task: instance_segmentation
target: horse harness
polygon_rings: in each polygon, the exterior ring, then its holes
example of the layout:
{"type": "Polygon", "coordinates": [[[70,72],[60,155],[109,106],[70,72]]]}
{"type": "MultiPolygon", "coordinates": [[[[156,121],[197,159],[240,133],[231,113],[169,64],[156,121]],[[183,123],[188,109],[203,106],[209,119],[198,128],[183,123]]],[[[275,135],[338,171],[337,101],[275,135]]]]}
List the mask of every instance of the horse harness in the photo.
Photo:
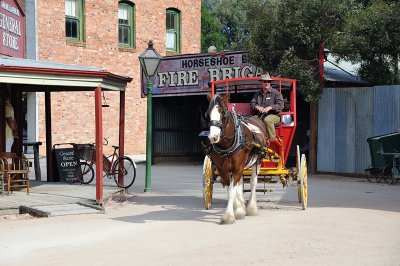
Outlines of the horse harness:
{"type": "MultiPolygon", "coordinates": [[[[256,147],[255,143],[248,140],[244,131],[243,124],[249,128],[246,119],[242,116],[236,114],[234,110],[230,111],[225,107],[222,111],[223,117],[221,121],[213,120],[210,121],[210,126],[215,126],[221,129],[221,137],[227,140],[231,140],[233,137],[233,144],[229,148],[225,149],[220,148],[217,144],[203,145],[206,154],[209,155],[213,152],[217,153],[220,157],[227,158],[231,157],[237,152],[241,149],[246,146],[251,146],[256,147]],[[232,119],[234,126],[234,131],[233,135],[228,137],[224,135],[224,129],[228,122],[230,115],[232,119]]],[[[246,162],[246,166],[251,160],[252,162],[255,155],[261,155],[256,150],[255,152],[253,148],[246,162]]],[[[258,147],[262,146],[262,142],[259,139],[254,131],[250,130],[253,136],[254,141],[258,144],[258,147]]],[[[219,102],[218,96],[212,99],[219,102]]],[[[215,102],[209,106],[215,105],[215,102]]]]}

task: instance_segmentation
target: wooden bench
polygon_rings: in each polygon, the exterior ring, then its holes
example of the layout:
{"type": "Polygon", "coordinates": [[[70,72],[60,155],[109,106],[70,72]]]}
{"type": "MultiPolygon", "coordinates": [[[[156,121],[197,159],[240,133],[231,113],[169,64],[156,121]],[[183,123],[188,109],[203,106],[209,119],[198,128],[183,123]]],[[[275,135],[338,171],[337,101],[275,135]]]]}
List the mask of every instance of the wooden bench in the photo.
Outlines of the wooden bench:
{"type": "Polygon", "coordinates": [[[15,189],[27,188],[27,194],[29,194],[30,187],[29,172],[29,162],[25,156],[19,157],[15,153],[7,152],[0,152],[0,159],[5,167],[4,168],[2,178],[2,187],[4,190],[4,185],[6,185],[8,194],[15,189]]]}

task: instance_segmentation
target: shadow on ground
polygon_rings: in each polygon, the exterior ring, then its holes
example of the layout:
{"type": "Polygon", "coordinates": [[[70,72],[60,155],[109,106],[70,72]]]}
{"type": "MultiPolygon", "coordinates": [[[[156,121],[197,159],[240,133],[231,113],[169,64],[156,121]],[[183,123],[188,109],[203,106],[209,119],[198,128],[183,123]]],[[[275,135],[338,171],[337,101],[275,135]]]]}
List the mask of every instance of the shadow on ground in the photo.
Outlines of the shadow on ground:
{"type": "Polygon", "coordinates": [[[215,199],[213,204],[216,208],[209,210],[205,210],[202,204],[203,200],[199,197],[193,196],[161,195],[148,195],[150,196],[138,197],[132,197],[128,199],[128,202],[133,205],[143,205],[156,207],[158,210],[136,215],[114,218],[115,220],[133,223],[145,223],[148,221],[196,221],[212,223],[219,223],[219,218],[223,210],[224,205],[226,201],[219,199],[215,199]]]}

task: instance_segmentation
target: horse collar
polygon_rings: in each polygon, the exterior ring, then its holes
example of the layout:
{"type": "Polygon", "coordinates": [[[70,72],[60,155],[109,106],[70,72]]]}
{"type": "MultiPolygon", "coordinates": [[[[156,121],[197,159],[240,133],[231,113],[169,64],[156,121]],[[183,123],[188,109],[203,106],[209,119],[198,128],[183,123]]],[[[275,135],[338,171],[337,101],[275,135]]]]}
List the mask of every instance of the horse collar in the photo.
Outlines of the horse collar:
{"type": "Polygon", "coordinates": [[[217,144],[212,144],[212,146],[213,150],[221,156],[228,157],[234,155],[237,151],[241,149],[246,141],[246,137],[242,128],[241,124],[238,120],[236,113],[233,111],[227,111],[227,113],[230,113],[233,120],[235,130],[233,136],[229,138],[234,138],[233,144],[228,148],[226,149],[222,149],[217,146],[217,144]]]}

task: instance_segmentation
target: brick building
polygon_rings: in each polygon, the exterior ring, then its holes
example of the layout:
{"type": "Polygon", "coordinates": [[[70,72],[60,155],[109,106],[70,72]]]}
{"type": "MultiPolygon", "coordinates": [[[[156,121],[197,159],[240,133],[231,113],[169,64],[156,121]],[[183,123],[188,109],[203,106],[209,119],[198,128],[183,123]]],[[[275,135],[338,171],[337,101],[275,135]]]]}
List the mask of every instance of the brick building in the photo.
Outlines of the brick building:
{"type": "MultiPolygon", "coordinates": [[[[157,0],[153,1],[143,0],[128,1],[108,0],[26,0],[24,4],[26,10],[27,28],[27,58],[32,59],[101,68],[113,73],[134,78],[126,90],[126,110],[125,153],[141,153],[145,151],[146,99],[141,97],[140,67],[138,57],[147,47],[147,42],[152,39],[156,50],[162,55],[200,53],[201,11],[201,0],[157,0]]],[[[83,92],[56,92],[51,94],[52,114],[53,143],[75,142],[79,143],[94,142],[95,134],[93,93],[83,92]]],[[[45,141],[44,93],[27,93],[27,141],[45,141]]],[[[119,93],[105,92],[104,96],[110,107],[103,109],[103,123],[104,137],[108,139],[110,144],[118,144],[119,93]]],[[[40,149],[43,154],[45,145],[40,149]]]]}

